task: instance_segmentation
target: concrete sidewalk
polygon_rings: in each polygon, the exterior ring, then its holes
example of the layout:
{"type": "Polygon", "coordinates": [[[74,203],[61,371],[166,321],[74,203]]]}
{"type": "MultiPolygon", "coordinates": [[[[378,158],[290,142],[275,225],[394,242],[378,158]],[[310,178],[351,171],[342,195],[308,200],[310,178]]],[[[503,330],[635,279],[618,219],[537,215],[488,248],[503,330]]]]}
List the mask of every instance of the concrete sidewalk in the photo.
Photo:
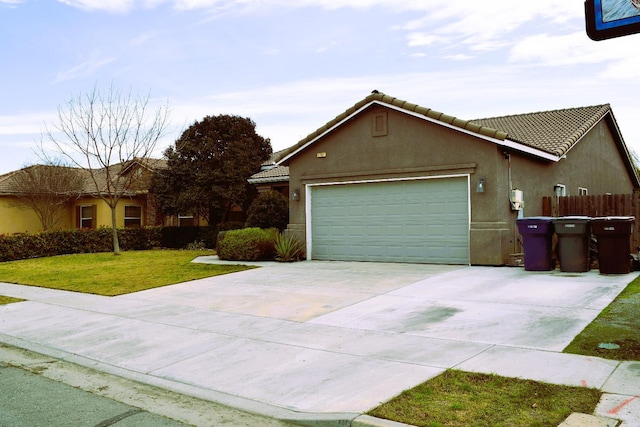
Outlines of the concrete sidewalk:
{"type": "Polygon", "coordinates": [[[0,294],[23,298],[29,301],[0,307],[0,341],[131,379],[274,418],[308,424],[346,425],[359,415],[402,392],[452,368],[533,379],[560,384],[596,387],[608,392],[597,412],[640,426],[640,368],[640,362],[620,363],[597,358],[562,354],[561,350],[616,297],[636,275],[604,276],[597,273],[569,274],[557,271],[534,273],[518,268],[501,268],[363,263],[305,262],[292,264],[268,263],[262,268],[115,297],[104,297],[5,284],[0,284],[0,294]]]}

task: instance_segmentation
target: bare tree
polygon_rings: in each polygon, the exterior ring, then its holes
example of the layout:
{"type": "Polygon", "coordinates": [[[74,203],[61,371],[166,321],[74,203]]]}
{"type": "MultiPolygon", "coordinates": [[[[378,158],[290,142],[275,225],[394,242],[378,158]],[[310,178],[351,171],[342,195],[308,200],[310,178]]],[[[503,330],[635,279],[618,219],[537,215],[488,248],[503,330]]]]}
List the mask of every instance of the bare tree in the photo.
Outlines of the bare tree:
{"type": "Polygon", "coordinates": [[[73,199],[79,196],[85,179],[79,169],[64,166],[57,164],[35,165],[24,168],[13,173],[8,181],[9,190],[14,196],[13,206],[25,207],[33,210],[39,219],[44,231],[60,228],[63,223],[66,205],[73,199]]]}
{"type": "Polygon", "coordinates": [[[39,149],[40,153],[48,159],[48,150],[44,147],[49,145],[53,151],[67,159],[87,174],[92,187],[91,192],[106,203],[111,209],[113,236],[113,251],[117,256],[120,252],[116,223],[116,207],[122,197],[139,188],[139,181],[144,176],[133,173],[127,173],[132,163],[141,159],[147,159],[152,155],[158,141],[165,134],[168,124],[168,107],[164,105],[153,109],[149,106],[150,96],[143,97],[132,95],[131,91],[124,93],[111,86],[108,91],[101,92],[96,85],[88,93],[73,98],[65,105],[58,108],[58,120],[50,127],[46,127],[39,149]]]}

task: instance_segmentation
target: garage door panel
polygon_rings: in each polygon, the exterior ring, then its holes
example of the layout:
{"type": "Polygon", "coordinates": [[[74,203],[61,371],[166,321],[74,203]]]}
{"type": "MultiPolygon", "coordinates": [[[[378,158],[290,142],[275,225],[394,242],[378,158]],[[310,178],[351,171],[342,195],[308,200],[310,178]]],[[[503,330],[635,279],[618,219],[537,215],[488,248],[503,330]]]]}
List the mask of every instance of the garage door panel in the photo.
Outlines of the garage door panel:
{"type": "Polygon", "coordinates": [[[466,177],[456,178],[340,185],[313,187],[311,191],[311,223],[312,255],[313,259],[468,264],[469,240],[468,182],[466,177]]]}

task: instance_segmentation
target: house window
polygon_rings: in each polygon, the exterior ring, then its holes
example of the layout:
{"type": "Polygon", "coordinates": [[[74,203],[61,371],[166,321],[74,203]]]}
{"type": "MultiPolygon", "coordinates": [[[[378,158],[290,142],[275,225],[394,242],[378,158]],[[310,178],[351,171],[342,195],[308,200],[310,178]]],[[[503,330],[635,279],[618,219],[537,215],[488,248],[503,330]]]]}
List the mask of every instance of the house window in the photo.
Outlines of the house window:
{"type": "Polygon", "coordinates": [[[138,227],[142,226],[142,206],[125,206],[124,225],[126,227],[138,227]]]}
{"type": "Polygon", "coordinates": [[[78,206],[78,228],[95,228],[94,216],[95,218],[95,206],[91,205],[87,205],[83,206],[78,206]]]}
{"type": "Polygon", "coordinates": [[[195,222],[194,217],[193,215],[178,215],[178,226],[180,227],[184,227],[195,226],[195,222]]]}
{"type": "Polygon", "coordinates": [[[581,196],[587,196],[588,194],[588,189],[583,187],[578,187],[578,194],[581,196]]]}
{"type": "Polygon", "coordinates": [[[554,187],[554,192],[557,197],[566,196],[567,194],[566,190],[566,186],[563,184],[556,184],[554,187]]]}

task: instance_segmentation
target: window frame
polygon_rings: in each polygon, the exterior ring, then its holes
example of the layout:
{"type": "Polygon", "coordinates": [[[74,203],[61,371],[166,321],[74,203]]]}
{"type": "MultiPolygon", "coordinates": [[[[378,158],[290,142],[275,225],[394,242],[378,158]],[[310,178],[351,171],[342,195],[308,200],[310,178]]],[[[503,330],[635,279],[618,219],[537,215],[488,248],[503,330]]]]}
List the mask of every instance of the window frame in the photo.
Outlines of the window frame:
{"type": "Polygon", "coordinates": [[[129,228],[142,227],[143,211],[142,206],[138,205],[124,205],[124,227],[129,228]],[[139,216],[134,216],[128,215],[128,209],[132,208],[136,208],[139,212],[139,216]]]}
{"type": "Polygon", "coordinates": [[[78,228],[83,229],[91,229],[95,228],[96,205],[78,205],[78,228]],[[87,210],[90,216],[85,216],[87,210]],[[87,225],[84,224],[88,221],[89,224],[87,225]]]}

